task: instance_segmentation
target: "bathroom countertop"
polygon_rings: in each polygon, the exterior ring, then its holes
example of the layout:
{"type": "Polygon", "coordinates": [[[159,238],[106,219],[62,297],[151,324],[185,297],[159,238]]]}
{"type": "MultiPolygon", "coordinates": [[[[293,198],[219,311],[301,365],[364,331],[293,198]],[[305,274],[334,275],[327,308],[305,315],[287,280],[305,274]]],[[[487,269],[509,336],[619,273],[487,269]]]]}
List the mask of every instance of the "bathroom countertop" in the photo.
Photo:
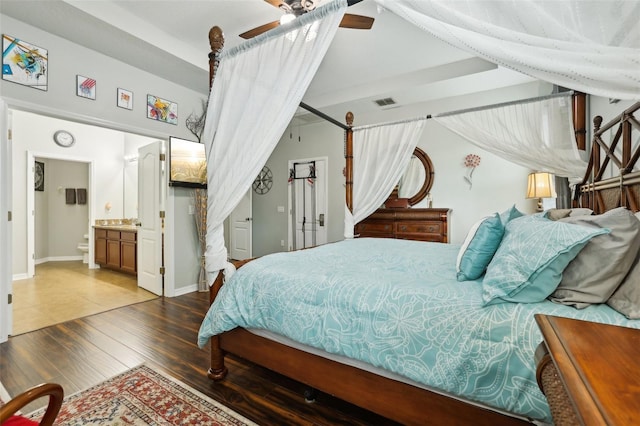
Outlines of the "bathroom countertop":
{"type": "Polygon", "coordinates": [[[101,225],[97,224],[92,226],[97,229],[115,230],[126,231],[130,231],[137,232],[138,228],[136,225],[121,224],[101,225]]]}

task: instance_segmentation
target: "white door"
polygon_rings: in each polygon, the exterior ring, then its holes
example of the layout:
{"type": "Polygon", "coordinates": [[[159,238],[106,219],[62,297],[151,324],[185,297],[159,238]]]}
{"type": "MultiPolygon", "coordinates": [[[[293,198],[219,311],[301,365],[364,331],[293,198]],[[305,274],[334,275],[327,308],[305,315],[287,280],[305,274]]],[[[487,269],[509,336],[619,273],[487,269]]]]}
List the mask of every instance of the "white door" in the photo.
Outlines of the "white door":
{"type": "Polygon", "coordinates": [[[8,110],[5,102],[0,99],[0,181],[4,184],[0,185],[0,343],[7,340],[12,328],[12,305],[9,301],[9,297],[12,293],[12,231],[10,213],[12,209],[12,175],[11,158],[12,158],[10,121],[8,115],[8,110]]]}
{"type": "Polygon", "coordinates": [[[290,178],[289,193],[289,250],[295,250],[325,244],[327,240],[327,196],[326,192],[327,182],[327,157],[289,161],[290,178]]]}
{"type": "Polygon", "coordinates": [[[230,229],[229,243],[230,247],[230,258],[236,260],[244,260],[252,257],[252,191],[250,188],[233,211],[229,217],[230,229]]]}
{"type": "Polygon", "coordinates": [[[137,239],[137,255],[138,285],[143,288],[157,295],[163,295],[163,231],[165,190],[164,179],[164,162],[161,158],[161,154],[165,151],[163,141],[158,141],[139,148],[138,173],[138,217],[140,222],[137,239]]]}

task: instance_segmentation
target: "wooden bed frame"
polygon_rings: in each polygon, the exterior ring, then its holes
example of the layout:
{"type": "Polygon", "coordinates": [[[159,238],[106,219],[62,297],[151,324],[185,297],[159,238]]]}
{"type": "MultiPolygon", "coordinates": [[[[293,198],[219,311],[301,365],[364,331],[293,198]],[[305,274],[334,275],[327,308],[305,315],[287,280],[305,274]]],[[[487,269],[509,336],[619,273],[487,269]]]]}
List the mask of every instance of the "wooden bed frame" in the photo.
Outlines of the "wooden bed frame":
{"type": "MultiPolygon", "coordinates": [[[[530,424],[527,421],[493,411],[461,400],[390,379],[290,347],[253,334],[241,327],[211,338],[211,362],[207,377],[216,381],[224,379],[228,372],[223,359],[226,353],[233,354],[303,383],[314,389],[324,392],[403,424],[410,425],[440,424],[509,425],[530,424]]],[[[348,207],[352,208],[353,135],[351,129],[354,114],[348,113],[346,117],[347,127],[345,139],[346,181],[346,200],[348,207]]],[[[210,82],[213,81],[224,39],[220,28],[214,26],[209,33],[211,49],[209,54],[210,68],[210,82]]],[[[578,146],[584,148],[585,133],[584,128],[584,94],[578,94],[574,99],[575,123],[578,146]]],[[[220,273],[210,289],[210,302],[212,303],[223,284],[220,273]]],[[[236,267],[240,267],[248,261],[235,262],[236,267]]]]}
{"type": "Polygon", "coordinates": [[[632,171],[640,157],[640,145],[632,151],[632,135],[634,130],[640,133],[640,119],[636,118],[640,107],[639,101],[602,126],[602,116],[596,116],[593,121],[594,125],[592,149],[587,170],[574,199],[574,205],[589,208],[598,214],[617,207],[624,206],[635,212],[640,211],[640,171],[632,171]],[[614,136],[610,143],[605,142],[602,137],[604,133],[612,129],[618,126],[614,136]],[[619,175],[612,178],[603,178],[609,167],[615,167],[619,175]],[[621,142],[621,149],[617,155],[616,150],[621,142]]]}

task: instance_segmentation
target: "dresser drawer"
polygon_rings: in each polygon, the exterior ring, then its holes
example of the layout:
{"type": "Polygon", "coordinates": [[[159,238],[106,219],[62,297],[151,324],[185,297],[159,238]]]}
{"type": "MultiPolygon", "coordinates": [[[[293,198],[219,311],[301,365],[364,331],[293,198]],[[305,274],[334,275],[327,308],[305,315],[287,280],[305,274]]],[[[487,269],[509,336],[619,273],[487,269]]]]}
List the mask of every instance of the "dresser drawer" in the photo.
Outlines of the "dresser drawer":
{"type": "Polygon", "coordinates": [[[107,237],[108,239],[119,240],[120,238],[120,231],[108,230],[107,231],[107,237]]]}
{"type": "Polygon", "coordinates": [[[103,229],[95,229],[95,238],[107,238],[107,231],[103,229]]]}
{"type": "Polygon", "coordinates": [[[388,223],[390,222],[385,223],[377,222],[371,221],[373,222],[361,223],[356,226],[356,233],[362,233],[373,234],[371,233],[380,234],[392,234],[394,229],[393,228],[393,223],[388,223]]]}
{"type": "Polygon", "coordinates": [[[411,221],[399,221],[394,225],[396,226],[395,233],[398,234],[431,234],[442,235],[443,231],[443,226],[442,222],[411,221]]]}

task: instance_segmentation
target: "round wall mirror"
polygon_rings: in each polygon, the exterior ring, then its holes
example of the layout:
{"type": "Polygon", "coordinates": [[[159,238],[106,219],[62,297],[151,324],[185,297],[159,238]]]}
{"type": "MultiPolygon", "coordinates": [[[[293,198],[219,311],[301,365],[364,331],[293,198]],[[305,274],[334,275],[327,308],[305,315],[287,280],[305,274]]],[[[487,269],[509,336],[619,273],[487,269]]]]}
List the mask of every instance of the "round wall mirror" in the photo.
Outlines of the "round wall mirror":
{"type": "Polygon", "coordinates": [[[416,147],[413,155],[409,163],[398,184],[397,191],[397,198],[408,199],[408,205],[412,206],[417,204],[424,199],[431,189],[434,181],[434,170],[433,165],[428,155],[420,148],[416,147]]]}

